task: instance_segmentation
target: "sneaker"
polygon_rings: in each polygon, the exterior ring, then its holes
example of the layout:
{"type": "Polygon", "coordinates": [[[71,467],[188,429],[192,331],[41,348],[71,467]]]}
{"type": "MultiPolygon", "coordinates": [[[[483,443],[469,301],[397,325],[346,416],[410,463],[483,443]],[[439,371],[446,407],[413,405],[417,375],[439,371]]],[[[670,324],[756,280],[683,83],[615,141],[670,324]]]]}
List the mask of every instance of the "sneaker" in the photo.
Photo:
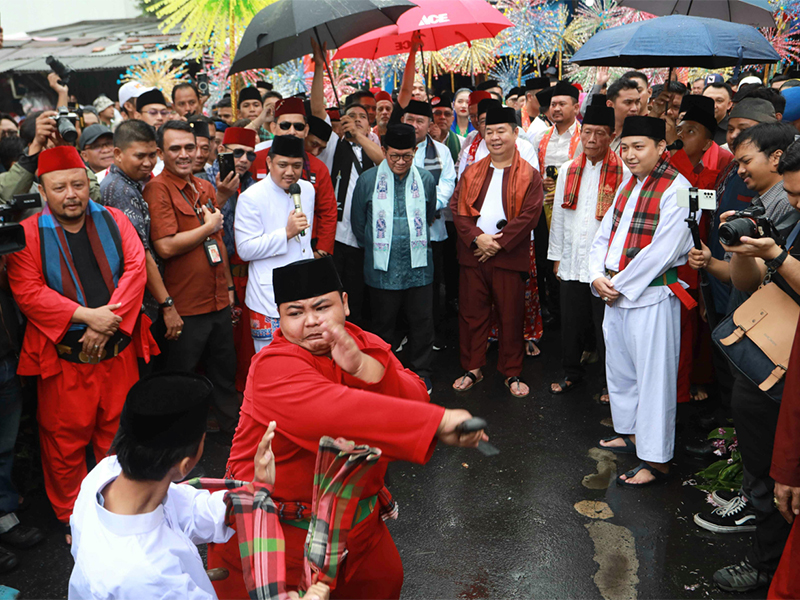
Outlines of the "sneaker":
{"type": "Polygon", "coordinates": [[[35,527],[18,524],[11,529],[4,533],[0,534],[0,542],[13,547],[21,549],[28,548],[43,541],[45,537],[43,531],[35,527]]]}
{"type": "Polygon", "coordinates": [[[745,592],[760,588],[769,585],[771,578],[767,573],[760,571],[749,563],[746,559],[738,564],[731,565],[714,572],[713,579],[722,590],[730,592],[745,592]]]}
{"type": "Polygon", "coordinates": [[[14,553],[0,546],[0,573],[4,573],[9,571],[17,567],[19,563],[18,559],[14,553]]]}
{"type": "Polygon", "coordinates": [[[709,531],[717,533],[739,533],[752,532],[756,530],[755,522],[756,518],[755,511],[749,507],[747,499],[739,494],[727,504],[714,509],[711,513],[699,513],[694,515],[694,522],[699,526],[709,531]]]}
{"type": "Polygon", "coordinates": [[[745,502],[749,501],[741,494],[741,490],[717,490],[712,493],[712,498],[718,506],[725,506],[729,504],[737,497],[741,496],[745,502]]]}
{"type": "Polygon", "coordinates": [[[407,344],[408,340],[407,336],[404,336],[402,340],[398,346],[395,351],[395,353],[401,353],[403,349],[406,344],[407,344]]]}

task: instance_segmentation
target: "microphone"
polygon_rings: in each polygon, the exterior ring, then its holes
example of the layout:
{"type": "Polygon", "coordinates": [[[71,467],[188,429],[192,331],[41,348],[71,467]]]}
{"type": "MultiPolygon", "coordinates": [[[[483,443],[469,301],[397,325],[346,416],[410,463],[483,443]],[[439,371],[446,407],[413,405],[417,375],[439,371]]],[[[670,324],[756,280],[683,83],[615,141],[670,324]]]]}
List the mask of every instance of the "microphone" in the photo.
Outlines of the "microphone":
{"type": "MultiPolygon", "coordinates": [[[[292,183],[288,189],[288,193],[291,195],[294,205],[296,213],[302,213],[301,198],[301,189],[298,183],[292,183]]],[[[300,236],[305,236],[305,230],[300,231],[300,236]]]]}
{"type": "Polygon", "coordinates": [[[684,146],[684,144],[682,140],[678,139],[676,139],[673,143],[667,146],[666,149],[667,151],[674,150],[681,150],[684,146]]]}

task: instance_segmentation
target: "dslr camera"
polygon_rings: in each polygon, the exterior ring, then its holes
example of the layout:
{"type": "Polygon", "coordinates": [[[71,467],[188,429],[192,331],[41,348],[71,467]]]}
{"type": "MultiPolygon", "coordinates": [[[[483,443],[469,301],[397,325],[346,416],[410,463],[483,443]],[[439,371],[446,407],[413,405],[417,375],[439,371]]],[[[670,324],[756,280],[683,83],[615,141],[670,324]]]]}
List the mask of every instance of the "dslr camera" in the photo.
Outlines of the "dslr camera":
{"type": "Polygon", "coordinates": [[[18,219],[24,211],[31,209],[42,207],[41,196],[37,193],[32,194],[26,194],[14,195],[12,202],[6,205],[0,206],[0,217],[3,221],[0,224],[0,255],[7,255],[22,250],[26,246],[24,230],[21,224],[14,221],[18,219]]]}
{"type": "Polygon", "coordinates": [[[81,116],[77,112],[72,111],[66,107],[60,107],[57,115],[50,117],[56,121],[58,131],[63,140],[69,144],[74,145],[78,136],[75,124],[81,116]]]}
{"type": "Polygon", "coordinates": [[[737,211],[722,224],[719,229],[719,239],[722,244],[729,246],[735,246],[740,244],[740,238],[744,236],[755,238],[771,237],[780,245],[784,243],[782,237],[770,219],[765,216],[765,208],[761,206],[751,206],[746,209],[737,211]]]}

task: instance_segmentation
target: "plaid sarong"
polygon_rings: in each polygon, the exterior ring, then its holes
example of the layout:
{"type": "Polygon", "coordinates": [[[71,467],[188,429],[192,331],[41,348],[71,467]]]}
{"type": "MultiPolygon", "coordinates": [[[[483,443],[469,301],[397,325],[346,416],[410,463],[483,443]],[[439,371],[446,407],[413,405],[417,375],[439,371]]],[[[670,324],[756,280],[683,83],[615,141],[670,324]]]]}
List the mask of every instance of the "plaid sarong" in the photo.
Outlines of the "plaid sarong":
{"type": "MultiPolygon", "coordinates": [[[[340,438],[334,439],[326,436],[321,438],[315,468],[311,521],[309,525],[304,554],[304,572],[299,589],[304,591],[319,580],[334,589],[339,568],[346,555],[347,538],[354,520],[363,489],[364,477],[377,462],[381,455],[381,450],[340,438]]],[[[379,503],[386,505],[379,493],[379,503]]]]}
{"type": "MultiPolygon", "coordinates": [[[[623,270],[638,253],[642,249],[650,244],[657,228],[660,214],[660,201],[663,194],[670,186],[679,173],[670,163],[666,155],[661,157],[646,180],[640,192],[632,219],[627,234],[619,264],[619,271],[623,270]]],[[[631,177],[624,188],[620,189],[613,211],[612,227],[608,244],[610,248],[627,202],[633,189],[637,183],[637,177],[631,177]]]]}
{"type": "Polygon", "coordinates": [[[212,492],[224,490],[230,490],[223,496],[227,507],[226,524],[236,530],[242,563],[244,581],[251,600],[288,600],[285,581],[286,568],[285,563],[285,542],[276,507],[272,499],[267,485],[233,480],[197,478],[186,482],[187,485],[212,492]]]}
{"type": "MultiPolygon", "coordinates": [[[[602,220],[605,214],[612,204],[618,188],[622,182],[623,172],[621,160],[613,150],[608,149],[607,154],[604,158],[601,167],[597,198],[596,211],[596,220],[602,220]]],[[[572,162],[567,172],[562,208],[575,211],[577,204],[583,171],[587,158],[585,153],[580,153],[572,162]]]]}

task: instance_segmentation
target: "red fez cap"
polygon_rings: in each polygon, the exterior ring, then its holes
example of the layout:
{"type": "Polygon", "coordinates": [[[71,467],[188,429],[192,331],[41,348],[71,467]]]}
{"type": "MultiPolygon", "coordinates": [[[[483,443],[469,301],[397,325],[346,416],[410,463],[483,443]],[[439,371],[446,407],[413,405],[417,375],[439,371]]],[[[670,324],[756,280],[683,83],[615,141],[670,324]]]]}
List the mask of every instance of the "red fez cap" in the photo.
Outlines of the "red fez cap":
{"type": "Polygon", "coordinates": [[[368,90],[374,95],[381,91],[381,88],[377,87],[372,87],[368,90]]]}
{"type": "Polygon", "coordinates": [[[383,90],[380,90],[374,93],[374,94],[376,102],[385,101],[393,102],[392,101],[391,95],[387,92],[383,90]]]}
{"type": "Polygon", "coordinates": [[[58,146],[51,149],[42,151],[38,159],[37,177],[41,177],[44,174],[50,172],[78,168],[85,169],[86,167],[79,154],[76,148],[69,146],[58,146]]]}
{"type": "Polygon", "coordinates": [[[222,145],[235,144],[252,147],[254,148],[257,143],[257,139],[255,130],[239,127],[228,127],[225,131],[222,145]]]}
{"type": "Polygon", "coordinates": [[[469,106],[476,105],[483,100],[491,99],[492,97],[490,93],[484,90],[471,92],[469,99],[469,106]]]}
{"type": "Polygon", "coordinates": [[[340,121],[340,113],[338,109],[336,108],[327,108],[326,111],[328,115],[332,122],[340,121]]]}
{"type": "Polygon", "coordinates": [[[306,116],[303,100],[300,98],[294,97],[290,97],[277,101],[275,108],[275,120],[282,115],[289,114],[297,114],[306,116]]]}

